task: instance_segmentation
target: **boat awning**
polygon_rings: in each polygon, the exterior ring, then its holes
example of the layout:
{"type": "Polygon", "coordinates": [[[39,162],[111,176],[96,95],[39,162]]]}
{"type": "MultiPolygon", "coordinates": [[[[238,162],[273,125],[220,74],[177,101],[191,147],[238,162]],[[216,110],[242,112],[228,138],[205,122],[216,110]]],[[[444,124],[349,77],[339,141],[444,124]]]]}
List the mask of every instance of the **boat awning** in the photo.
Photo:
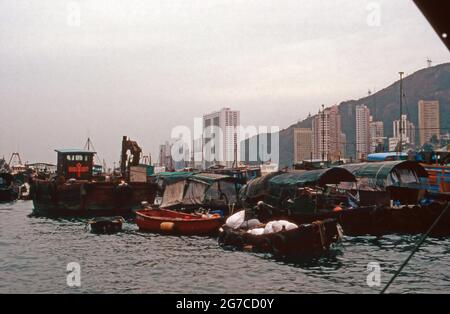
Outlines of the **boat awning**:
{"type": "Polygon", "coordinates": [[[411,186],[411,184],[420,184],[421,182],[420,178],[427,177],[428,173],[418,162],[401,160],[397,160],[395,161],[371,162],[343,165],[339,167],[346,169],[356,176],[361,189],[362,188],[384,189],[389,186],[411,186]]]}
{"type": "Polygon", "coordinates": [[[295,188],[306,186],[324,186],[328,184],[338,184],[342,182],[356,182],[356,178],[352,173],[345,169],[337,167],[331,167],[333,168],[328,168],[313,170],[303,170],[288,172],[279,172],[270,174],[250,181],[245,188],[242,197],[250,199],[260,197],[266,195],[280,195],[283,191],[297,189],[295,188]]]}
{"type": "Polygon", "coordinates": [[[163,198],[161,207],[168,207],[176,205],[197,205],[204,204],[206,197],[210,201],[220,198],[221,194],[226,194],[229,200],[234,200],[237,198],[236,183],[237,182],[236,178],[226,175],[203,172],[199,173],[185,172],[174,172],[170,173],[160,173],[154,176],[161,178],[165,183],[163,198]]]}
{"type": "Polygon", "coordinates": [[[163,181],[167,184],[176,183],[174,182],[182,181],[191,176],[195,173],[191,172],[161,172],[151,176],[156,180],[154,181],[163,181]]]}
{"type": "Polygon", "coordinates": [[[233,180],[234,178],[230,176],[221,174],[211,173],[201,172],[203,173],[197,173],[193,175],[188,179],[192,180],[199,181],[206,184],[211,185],[215,182],[223,180],[233,180]]]}
{"type": "Polygon", "coordinates": [[[272,172],[257,178],[250,180],[247,184],[242,190],[242,195],[252,198],[264,195],[264,194],[268,188],[269,180],[275,176],[279,175],[280,174],[284,172],[272,172]]]}
{"type": "Polygon", "coordinates": [[[302,186],[313,185],[324,186],[327,184],[338,184],[341,182],[355,182],[356,180],[355,176],[352,173],[345,169],[336,167],[322,169],[312,170],[292,171],[294,172],[283,173],[273,177],[269,181],[270,186],[276,185],[281,186],[302,186]]]}

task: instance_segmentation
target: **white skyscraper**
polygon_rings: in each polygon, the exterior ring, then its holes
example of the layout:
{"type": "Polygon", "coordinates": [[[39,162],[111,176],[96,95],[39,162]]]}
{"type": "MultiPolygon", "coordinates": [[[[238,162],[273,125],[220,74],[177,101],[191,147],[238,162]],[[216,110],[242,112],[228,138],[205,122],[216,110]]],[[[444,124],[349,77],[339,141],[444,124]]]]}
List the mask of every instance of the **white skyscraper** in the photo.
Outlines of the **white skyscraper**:
{"type": "MultiPolygon", "coordinates": [[[[407,116],[402,114],[401,119],[401,128],[402,148],[403,152],[408,146],[415,146],[415,127],[413,123],[407,120],[407,116]]],[[[389,139],[389,151],[395,151],[400,143],[400,120],[393,120],[393,137],[389,139]]]]}
{"type": "Polygon", "coordinates": [[[238,143],[239,135],[240,115],[239,111],[232,110],[229,108],[224,108],[219,111],[203,115],[204,144],[203,148],[206,162],[206,166],[216,164],[218,164],[229,167],[233,166],[234,162],[238,163],[240,155],[240,143],[238,143]],[[221,131],[218,135],[214,130],[215,128],[221,131]]]}
{"type": "Polygon", "coordinates": [[[370,120],[370,127],[369,125],[370,133],[370,152],[372,153],[376,152],[376,151],[379,146],[383,147],[385,138],[384,135],[384,125],[382,121],[373,121],[373,117],[371,115],[370,120]]]}
{"type": "Polygon", "coordinates": [[[341,125],[341,118],[338,107],[335,105],[322,110],[313,118],[312,125],[312,130],[313,134],[312,139],[312,150],[314,159],[322,159],[325,161],[336,161],[343,157],[342,147],[341,142],[342,138],[341,125]]]}
{"type": "Polygon", "coordinates": [[[366,158],[370,151],[370,113],[369,108],[365,105],[356,106],[356,151],[358,159],[366,158]]]}

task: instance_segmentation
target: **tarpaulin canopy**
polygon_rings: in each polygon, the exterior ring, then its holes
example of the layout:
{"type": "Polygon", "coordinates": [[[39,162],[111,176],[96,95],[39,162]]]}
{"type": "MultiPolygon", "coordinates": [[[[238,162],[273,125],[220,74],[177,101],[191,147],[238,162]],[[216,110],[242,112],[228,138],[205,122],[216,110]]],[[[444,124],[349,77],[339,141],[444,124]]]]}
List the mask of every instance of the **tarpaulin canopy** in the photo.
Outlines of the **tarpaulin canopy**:
{"type": "Polygon", "coordinates": [[[328,184],[338,184],[342,182],[355,182],[356,178],[352,173],[345,169],[337,167],[330,168],[313,170],[303,170],[288,172],[281,172],[275,173],[259,178],[252,180],[247,184],[244,197],[249,198],[253,198],[268,194],[275,195],[279,195],[284,190],[290,190],[306,186],[324,186],[328,184]]]}
{"type": "Polygon", "coordinates": [[[167,207],[177,205],[189,206],[194,205],[217,205],[233,203],[237,202],[237,187],[236,179],[226,175],[202,172],[203,173],[176,173],[179,175],[169,175],[164,177],[165,185],[161,207],[167,207]]]}
{"type": "Polygon", "coordinates": [[[166,184],[164,191],[162,202],[160,206],[164,208],[164,207],[168,207],[176,205],[180,203],[183,199],[185,187],[185,181],[175,181],[169,184],[166,184]]]}
{"type": "Polygon", "coordinates": [[[371,162],[343,165],[339,167],[346,169],[355,175],[358,180],[359,188],[363,188],[384,189],[389,186],[396,186],[416,184],[420,184],[420,178],[429,176],[427,172],[419,163],[412,161],[397,160],[395,161],[371,162]]]}
{"type": "Polygon", "coordinates": [[[299,186],[316,185],[323,186],[327,184],[337,184],[344,181],[347,182],[353,182],[357,180],[354,175],[345,169],[340,168],[336,167],[321,169],[313,170],[303,170],[284,173],[279,175],[275,176],[269,180],[269,185],[292,186],[299,186]]]}
{"type": "Polygon", "coordinates": [[[274,177],[279,175],[284,172],[273,172],[263,176],[250,180],[247,184],[242,190],[241,193],[242,197],[250,197],[252,198],[262,196],[266,192],[268,188],[269,180],[274,177]]]}
{"type": "Polygon", "coordinates": [[[182,181],[191,176],[195,173],[191,172],[161,172],[151,176],[153,177],[155,181],[163,181],[167,184],[174,183],[178,181],[182,181]]]}
{"type": "Polygon", "coordinates": [[[192,175],[190,179],[203,182],[206,184],[211,185],[215,182],[221,180],[228,180],[233,178],[227,175],[213,173],[201,172],[202,173],[197,173],[192,175]]]}

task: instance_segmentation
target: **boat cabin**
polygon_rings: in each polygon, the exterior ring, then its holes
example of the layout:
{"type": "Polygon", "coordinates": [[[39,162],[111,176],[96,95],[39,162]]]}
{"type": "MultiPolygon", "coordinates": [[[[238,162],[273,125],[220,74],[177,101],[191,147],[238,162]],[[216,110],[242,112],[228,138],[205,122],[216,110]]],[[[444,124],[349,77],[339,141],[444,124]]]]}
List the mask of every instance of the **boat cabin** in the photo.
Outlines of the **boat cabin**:
{"type": "Polygon", "coordinates": [[[93,166],[93,157],[95,152],[86,150],[78,149],[62,149],[60,150],[55,150],[57,153],[57,175],[65,177],[67,179],[73,178],[81,180],[88,180],[92,178],[93,166]]]}

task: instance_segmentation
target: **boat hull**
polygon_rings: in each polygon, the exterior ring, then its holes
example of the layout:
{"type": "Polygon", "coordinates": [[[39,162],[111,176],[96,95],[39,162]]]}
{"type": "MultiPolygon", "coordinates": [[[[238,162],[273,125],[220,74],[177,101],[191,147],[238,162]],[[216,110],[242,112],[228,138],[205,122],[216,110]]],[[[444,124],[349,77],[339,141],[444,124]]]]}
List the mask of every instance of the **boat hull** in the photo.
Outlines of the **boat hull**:
{"type": "Polygon", "coordinates": [[[78,181],[71,183],[56,184],[54,181],[44,180],[34,180],[31,192],[34,206],[32,214],[40,216],[63,217],[87,217],[110,216],[130,216],[137,210],[141,208],[141,202],[145,201],[152,203],[155,197],[157,186],[153,183],[132,183],[120,186],[116,183],[110,182],[96,182],[78,181]]]}
{"type": "Polygon", "coordinates": [[[194,235],[203,236],[216,234],[223,222],[223,218],[219,217],[202,218],[198,216],[190,214],[186,214],[164,209],[157,210],[141,210],[136,212],[136,223],[140,231],[166,234],[181,235],[194,235]]]}
{"type": "MultiPolygon", "coordinates": [[[[386,207],[377,207],[377,206],[361,208],[318,214],[295,214],[288,216],[279,215],[279,218],[283,218],[289,220],[298,224],[309,223],[316,220],[320,220],[332,218],[337,220],[342,227],[345,235],[351,236],[372,235],[379,236],[389,234],[421,234],[426,232],[440,214],[444,208],[445,204],[434,203],[426,206],[419,206],[398,208],[386,207]]],[[[450,236],[450,210],[440,219],[440,222],[432,229],[431,236],[435,237],[450,236]]]]}

